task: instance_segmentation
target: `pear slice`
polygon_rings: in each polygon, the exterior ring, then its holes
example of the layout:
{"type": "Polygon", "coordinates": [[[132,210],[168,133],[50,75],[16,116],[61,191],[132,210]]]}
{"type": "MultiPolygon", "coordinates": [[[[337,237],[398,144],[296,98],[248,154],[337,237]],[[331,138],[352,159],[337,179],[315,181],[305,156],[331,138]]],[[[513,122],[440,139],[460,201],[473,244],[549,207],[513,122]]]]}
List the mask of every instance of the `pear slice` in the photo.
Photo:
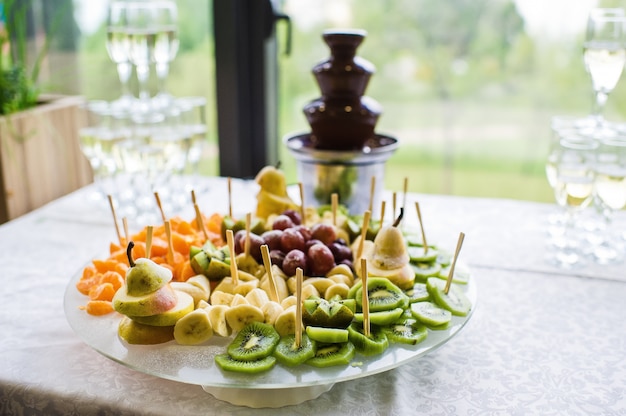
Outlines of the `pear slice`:
{"type": "Polygon", "coordinates": [[[142,296],[133,296],[128,294],[126,285],[120,287],[112,299],[113,307],[119,313],[130,316],[147,316],[159,314],[167,311],[173,308],[176,304],[178,299],[170,284],[167,284],[156,291],[142,296]]]}
{"type": "Polygon", "coordinates": [[[174,339],[174,326],[164,327],[154,326],[142,324],[134,321],[125,315],[121,320],[118,327],[118,336],[129,344],[144,345],[151,345],[164,343],[174,339]]]}
{"type": "Polygon", "coordinates": [[[127,270],[126,277],[127,294],[134,296],[142,296],[156,291],[172,280],[172,273],[170,269],[159,265],[153,261],[147,258],[140,258],[134,261],[134,265],[127,270]]]}
{"type": "Polygon", "coordinates": [[[147,325],[158,326],[172,326],[176,324],[178,320],[194,310],[194,298],[187,293],[179,290],[174,290],[177,297],[177,304],[171,309],[159,314],[147,316],[133,316],[129,315],[129,317],[136,322],[147,325]]]}

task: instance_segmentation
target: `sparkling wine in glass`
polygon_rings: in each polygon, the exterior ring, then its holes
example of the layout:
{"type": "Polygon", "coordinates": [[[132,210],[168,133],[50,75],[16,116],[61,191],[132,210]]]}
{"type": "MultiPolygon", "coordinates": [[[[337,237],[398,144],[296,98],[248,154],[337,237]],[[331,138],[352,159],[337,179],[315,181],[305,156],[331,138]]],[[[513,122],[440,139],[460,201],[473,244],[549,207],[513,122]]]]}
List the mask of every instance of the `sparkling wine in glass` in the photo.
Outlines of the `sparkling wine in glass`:
{"type": "Polygon", "coordinates": [[[114,1],[109,5],[107,20],[107,30],[106,47],[109,57],[116,65],[118,75],[120,82],[122,92],[121,97],[113,103],[123,109],[129,109],[132,105],[134,101],[134,97],[131,92],[129,84],[130,78],[132,74],[132,65],[129,59],[129,48],[128,35],[126,31],[127,23],[127,2],[123,1],[114,1]]]}
{"type": "Polygon", "coordinates": [[[594,179],[594,161],[597,142],[587,137],[579,135],[569,135],[561,138],[558,143],[558,150],[556,160],[556,172],[554,191],[556,202],[564,210],[565,216],[561,243],[552,259],[554,263],[560,267],[568,268],[585,264],[583,253],[586,247],[578,222],[579,214],[590,205],[593,199],[594,179]]]}
{"type": "Polygon", "coordinates": [[[592,115],[596,128],[607,129],[607,124],[603,112],[608,97],[615,87],[621,76],[626,58],[626,17],[623,9],[612,8],[610,9],[593,9],[589,14],[583,51],[585,67],[591,78],[595,99],[594,107],[592,115]]]}
{"type": "Polygon", "coordinates": [[[164,1],[155,3],[156,25],[158,29],[156,34],[154,55],[153,55],[158,83],[158,91],[155,98],[158,106],[165,109],[173,104],[173,97],[167,92],[166,85],[166,81],[169,74],[169,70],[170,62],[173,61],[177,54],[179,45],[177,26],[177,7],[175,3],[171,1],[164,1]]]}
{"type": "Polygon", "coordinates": [[[600,139],[596,153],[594,188],[595,198],[604,219],[604,226],[600,231],[604,237],[601,243],[594,249],[593,254],[597,262],[601,264],[615,263],[624,260],[625,252],[624,242],[616,235],[612,225],[614,213],[626,207],[626,137],[621,137],[600,139]]]}

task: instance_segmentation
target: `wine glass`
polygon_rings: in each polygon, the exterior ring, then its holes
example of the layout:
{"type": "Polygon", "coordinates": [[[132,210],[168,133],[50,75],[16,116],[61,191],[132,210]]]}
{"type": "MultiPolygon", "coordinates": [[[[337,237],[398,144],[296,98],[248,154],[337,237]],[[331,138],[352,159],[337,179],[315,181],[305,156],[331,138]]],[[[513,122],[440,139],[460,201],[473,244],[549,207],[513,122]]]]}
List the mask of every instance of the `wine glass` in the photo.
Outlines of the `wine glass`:
{"type": "MultiPolygon", "coordinates": [[[[175,57],[178,47],[178,41],[176,27],[177,8],[174,2],[165,0],[153,1],[137,1],[128,2],[127,11],[127,29],[129,44],[129,59],[135,66],[139,87],[140,110],[147,112],[154,108],[148,86],[150,74],[150,67],[152,63],[159,63],[160,77],[167,76],[168,63],[175,57]]],[[[160,94],[167,94],[163,89],[160,94]]]]}
{"type": "Polygon", "coordinates": [[[156,35],[155,47],[153,56],[155,64],[155,70],[158,82],[158,91],[155,97],[158,108],[165,108],[170,106],[173,102],[173,97],[166,91],[166,80],[168,76],[170,62],[173,61],[177,54],[179,45],[177,30],[177,7],[175,3],[171,1],[154,2],[155,23],[158,28],[156,35]]]}
{"type": "Polygon", "coordinates": [[[594,9],[590,12],[587,22],[585,41],[583,47],[583,53],[585,68],[590,75],[595,96],[595,101],[591,117],[596,127],[606,134],[612,134],[602,113],[609,95],[613,90],[621,76],[626,58],[625,40],[626,20],[624,10],[617,8],[609,8],[607,9],[594,9]]]}
{"type": "Polygon", "coordinates": [[[595,199],[604,219],[604,226],[599,230],[604,238],[594,249],[593,254],[598,263],[603,264],[615,263],[624,260],[624,244],[611,226],[614,212],[626,208],[626,138],[623,137],[600,139],[596,153],[594,188],[595,199]]]}
{"type": "Polygon", "coordinates": [[[584,249],[584,239],[580,237],[582,232],[578,226],[579,213],[592,203],[593,193],[594,162],[595,150],[598,145],[596,141],[588,137],[578,134],[569,134],[560,138],[555,151],[555,174],[554,191],[556,202],[564,210],[565,219],[562,231],[562,237],[555,253],[551,261],[560,267],[568,268],[585,264],[583,253],[584,249]]]}
{"type": "Polygon", "coordinates": [[[128,36],[126,31],[127,23],[127,2],[123,1],[114,1],[109,5],[107,20],[107,32],[106,47],[109,57],[116,65],[118,75],[120,82],[122,93],[120,98],[115,101],[113,105],[122,109],[129,109],[134,101],[134,97],[131,92],[129,83],[132,72],[132,65],[129,59],[129,47],[128,36]]]}

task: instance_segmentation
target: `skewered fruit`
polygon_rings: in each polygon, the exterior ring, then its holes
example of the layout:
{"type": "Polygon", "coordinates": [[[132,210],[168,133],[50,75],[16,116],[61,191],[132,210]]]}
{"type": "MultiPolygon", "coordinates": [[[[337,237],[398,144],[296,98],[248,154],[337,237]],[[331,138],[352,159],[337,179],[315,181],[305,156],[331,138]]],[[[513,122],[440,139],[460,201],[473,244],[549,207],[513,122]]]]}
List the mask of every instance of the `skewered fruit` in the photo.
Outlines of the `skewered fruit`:
{"type": "Polygon", "coordinates": [[[153,261],[147,258],[141,258],[133,260],[132,255],[132,251],[134,244],[131,240],[127,247],[127,254],[129,261],[130,267],[126,273],[126,279],[127,293],[132,296],[142,296],[156,291],[172,280],[172,273],[170,269],[159,265],[153,261]]]}
{"type": "MultiPolygon", "coordinates": [[[[399,308],[405,308],[409,302],[407,295],[399,288],[385,278],[377,277],[372,277],[367,279],[367,285],[369,305],[370,312],[384,311],[399,308]]],[[[360,281],[357,288],[354,292],[354,298],[358,307],[362,309],[362,293],[363,287],[360,281]]]]}
{"type": "Polygon", "coordinates": [[[256,217],[263,219],[267,219],[270,215],[274,214],[279,215],[285,211],[290,210],[296,210],[299,208],[288,195],[284,173],[277,168],[272,166],[266,166],[258,172],[255,180],[261,188],[257,196],[257,204],[256,217]]]}
{"type": "Polygon", "coordinates": [[[317,367],[328,367],[349,364],[354,357],[356,351],[354,345],[350,342],[343,343],[319,344],[318,343],[315,355],[304,363],[317,367]]]}
{"type": "Polygon", "coordinates": [[[411,312],[413,317],[429,327],[430,328],[442,328],[450,323],[452,315],[450,311],[441,308],[434,303],[429,301],[422,302],[418,302],[411,304],[411,312]]]}
{"type": "Polygon", "coordinates": [[[449,311],[454,315],[459,316],[467,316],[471,308],[471,303],[463,291],[453,284],[450,285],[448,293],[445,293],[446,282],[438,278],[429,278],[427,282],[427,290],[437,305],[449,311]]]}
{"type": "Polygon", "coordinates": [[[428,333],[426,327],[413,318],[401,318],[400,320],[382,328],[381,329],[386,336],[390,343],[400,343],[414,345],[419,343],[426,339],[428,333]]]}
{"type": "Polygon", "coordinates": [[[163,343],[173,340],[174,338],[173,332],[174,326],[164,327],[145,325],[134,321],[125,315],[120,321],[118,327],[118,336],[129,344],[146,345],[151,345],[163,343]]]}
{"type": "Polygon", "coordinates": [[[403,215],[402,208],[398,217],[392,225],[383,226],[378,232],[374,241],[374,249],[371,258],[371,265],[377,268],[388,270],[400,268],[408,263],[410,259],[402,232],[398,227],[403,215]]]}
{"type": "Polygon", "coordinates": [[[297,347],[295,340],[295,335],[291,334],[281,338],[274,351],[274,355],[278,360],[281,363],[291,367],[301,364],[315,355],[316,347],[316,342],[310,339],[306,334],[302,334],[300,345],[297,347]]]}
{"type": "Polygon", "coordinates": [[[245,373],[250,374],[254,374],[270,370],[275,364],[277,360],[274,356],[270,356],[254,361],[245,361],[237,360],[226,354],[220,354],[215,356],[215,361],[222,370],[245,373]]]}
{"type": "Polygon", "coordinates": [[[388,348],[389,344],[388,340],[385,334],[378,328],[373,329],[368,335],[365,335],[362,323],[354,322],[348,327],[349,339],[350,341],[355,347],[358,352],[364,355],[378,355],[383,353],[388,348]]]}
{"type": "Polygon", "coordinates": [[[163,313],[171,309],[176,306],[177,300],[176,294],[170,285],[167,284],[154,292],[141,296],[132,296],[127,293],[126,284],[119,288],[112,299],[113,307],[119,313],[130,316],[148,316],[163,313]]]}
{"type": "Polygon", "coordinates": [[[185,292],[175,290],[175,292],[177,299],[176,305],[172,308],[162,313],[148,316],[137,316],[127,315],[132,319],[137,322],[148,325],[157,326],[172,326],[176,324],[178,320],[179,320],[194,310],[194,298],[185,292]]]}
{"type": "Polygon", "coordinates": [[[240,331],[229,345],[227,349],[228,355],[236,360],[247,361],[253,361],[261,359],[271,355],[279,341],[280,337],[273,326],[259,322],[254,322],[247,325],[240,331]]]}

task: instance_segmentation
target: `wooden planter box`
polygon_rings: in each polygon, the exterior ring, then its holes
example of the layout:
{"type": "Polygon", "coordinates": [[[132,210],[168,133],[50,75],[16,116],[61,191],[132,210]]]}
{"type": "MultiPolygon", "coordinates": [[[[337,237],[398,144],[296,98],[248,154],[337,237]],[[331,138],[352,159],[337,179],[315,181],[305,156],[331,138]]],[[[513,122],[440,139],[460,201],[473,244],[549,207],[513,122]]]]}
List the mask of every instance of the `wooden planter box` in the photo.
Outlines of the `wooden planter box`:
{"type": "Polygon", "coordinates": [[[2,189],[0,196],[0,224],[13,219],[92,182],[92,173],[88,162],[81,152],[79,144],[78,129],[86,124],[86,116],[80,105],[85,101],[82,97],[70,96],[46,96],[41,98],[41,105],[22,112],[0,117],[0,182],[2,189]]]}

